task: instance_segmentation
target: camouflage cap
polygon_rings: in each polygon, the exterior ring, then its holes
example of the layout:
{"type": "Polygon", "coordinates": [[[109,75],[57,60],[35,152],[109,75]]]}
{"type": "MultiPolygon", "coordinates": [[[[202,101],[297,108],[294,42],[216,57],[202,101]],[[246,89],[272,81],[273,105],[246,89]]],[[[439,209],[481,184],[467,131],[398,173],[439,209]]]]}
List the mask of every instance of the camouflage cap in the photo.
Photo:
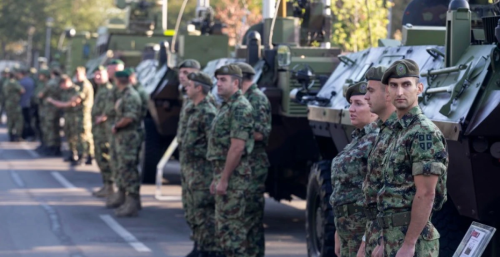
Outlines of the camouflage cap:
{"type": "Polygon", "coordinates": [[[388,67],[382,78],[382,83],[387,85],[389,82],[389,78],[393,78],[414,77],[419,78],[419,73],[420,73],[418,65],[416,62],[410,59],[403,59],[395,61],[389,68],[388,67]]]}
{"type": "Polygon", "coordinates": [[[368,80],[381,81],[384,74],[387,69],[387,67],[383,66],[373,66],[375,67],[371,67],[366,73],[365,76],[366,80],[368,80]]]}
{"type": "Polygon", "coordinates": [[[135,69],[131,67],[125,69],[123,70],[129,74],[129,76],[133,74],[135,74],[135,69]]]}
{"type": "Polygon", "coordinates": [[[50,75],[50,71],[47,69],[41,69],[38,73],[39,75],[43,75],[47,77],[51,76],[50,75]]]}
{"type": "Polygon", "coordinates": [[[210,87],[210,89],[213,85],[213,81],[210,76],[203,72],[193,72],[188,75],[188,79],[194,82],[196,82],[210,87]]]}
{"type": "Polygon", "coordinates": [[[178,69],[185,68],[191,68],[199,70],[201,69],[201,65],[200,64],[197,60],[191,59],[187,59],[183,61],[178,65],[178,69]]]}
{"type": "Polygon", "coordinates": [[[241,78],[242,76],[242,71],[238,65],[234,64],[230,64],[221,67],[215,71],[215,76],[221,75],[225,75],[236,76],[241,78]]]}
{"type": "Polygon", "coordinates": [[[359,82],[349,86],[345,94],[345,97],[348,102],[350,102],[350,98],[353,96],[358,95],[365,95],[365,94],[367,91],[367,83],[363,81],[364,82],[359,82]]]}
{"type": "Polygon", "coordinates": [[[243,74],[246,74],[255,75],[256,73],[254,69],[251,65],[248,64],[243,62],[238,62],[240,63],[236,63],[241,70],[243,74]]]}
{"type": "Polygon", "coordinates": [[[100,65],[96,67],[93,71],[93,72],[100,71],[106,71],[107,70],[106,67],[102,66],[104,65],[100,65]]]}
{"type": "Polygon", "coordinates": [[[122,60],[118,59],[113,59],[109,61],[107,65],[109,66],[110,65],[124,65],[124,62],[122,60]]]}
{"type": "Polygon", "coordinates": [[[129,72],[128,72],[125,70],[121,71],[117,71],[115,74],[115,77],[118,78],[128,78],[130,76],[129,72]]]}

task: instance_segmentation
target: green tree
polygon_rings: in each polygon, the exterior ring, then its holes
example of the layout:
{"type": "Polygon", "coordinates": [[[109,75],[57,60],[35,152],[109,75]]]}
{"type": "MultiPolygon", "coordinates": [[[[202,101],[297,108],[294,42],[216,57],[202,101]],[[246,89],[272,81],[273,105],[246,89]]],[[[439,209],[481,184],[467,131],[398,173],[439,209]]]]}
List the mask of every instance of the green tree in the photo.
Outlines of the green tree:
{"type": "Polygon", "coordinates": [[[332,3],[333,28],[332,39],[332,44],[339,46],[345,51],[359,51],[371,46],[377,46],[378,39],[387,38],[388,12],[387,8],[383,4],[383,0],[338,0],[332,3]]]}

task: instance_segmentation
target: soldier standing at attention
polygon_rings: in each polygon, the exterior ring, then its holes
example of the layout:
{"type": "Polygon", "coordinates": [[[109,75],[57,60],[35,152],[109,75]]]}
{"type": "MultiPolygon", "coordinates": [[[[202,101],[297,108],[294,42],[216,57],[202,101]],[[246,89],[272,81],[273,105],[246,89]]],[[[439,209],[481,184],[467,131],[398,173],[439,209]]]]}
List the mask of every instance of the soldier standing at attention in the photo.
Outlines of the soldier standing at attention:
{"type": "Polygon", "coordinates": [[[381,66],[377,67],[371,67],[367,72],[365,76],[367,83],[367,91],[365,95],[365,100],[367,100],[371,112],[378,115],[377,126],[380,131],[376,139],[368,158],[367,170],[367,174],[363,183],[365,213],[367,217],[367,222],[365,236],[366,240],[362,244],[360,248],[359,255],[372,257],[372,252],[376,249],[374,256],[383,257],[383,248],[377,244],[381,231],[376,221],[377,211],[377,194],[383,185],[382,161],[390,139],[392,138],[392,131],[391,126],[397,119],[395,108],[388,96],[386,85],[382,84],[381,79],[387,67],[381,66]]]}
{"type": "Polygon", "coordinates": [[[94,155],[94,144],[91,130],[92,122],[90,113],[94,100],[94,92],[93,85],[87,80],[85,67],[80,66],[76,68],[75,77],[76,75],[76,84],[80,90],[80,96],[82,96],[83,104],[77,109],[83,109],[79,111],[79,117],[85,119],[79,122],[83,127],[81,131],[79,139],[78,148],[84,149],[83,156],[87,158],[85,158],[85,164],[91,166],[94,155]]]}
{"type": "Polygon", "coordinates": [[[383,75],[382,83],[388,85],[389,96],[397,111],[398,120],[393,124],[392,129],[394,134],[383,159],[384,185],[378,194],[377,205],[379,213],[377,219],[378,224],[382,229],[384,244],[384,256],[390,257],[423,256],[439,256],[439,233],[430,221],[432,211],[440,210],[446,199],[446,183],[448,160],[448,154],[446,150],[446,140],[438,128],[422,112],[418,104],[418,96],[423,90],[423,84],[419,82],[419,67],[413,60],[403,59],[393,63],[383,75]]]}
{"type": "Polygon", "coordinates": [[[45,107],[44,120],[42,129],[45,133],[44,134],[44,141],[46,145],[45,151],[41,153],[50,156],[60,156],[61,152],[60,147],[61,147],[60,128],[59,122],[60,118],[60,113],[59,109],[46,101],[46,98],[59,99],[59,95],[60,91],[59,86],[60,75],[61,75],[59,68],[55,67],[51,69],[51,77],[44,88],[39,94],[39,97],[45,107]]]}
{"type": "Polygon", "coordinates": [[[254,144],[254,129],[253,110],[251,105],[243,95],[240,89],[242,74],[241,69],[236,65],[231,64],[219,68],[215,73],[217,80],[217,92],[224,100],[212,124],[209,136],[207,159],[211,161],[214,172],[214,179],[211,185],[211,193],[216,194],[215,201],[216,236],[220,241],[220,246],[227,257],[236,257],[257,256],[256,248],[249,246],[254,242],[249,237],[251,229],[257,226],[259,221],[252,209],[247,208],[249,201],[253,201],[252,193],[254,180],[254,176],[251,166],[251,155],[254,144]]]}
{"type": "Polygon", "coordinates": [[[107,70],[104,66],[98,66],[94,71],[94,80],[97,85],[97,91],[95,95],[94,102],[91,110],[92,128],[92,132],[95,149],[95,159],[100,170],[103,182],[103,187],[91,194],[96,197],[109,197],[113,192],[113,188],[112,171],[110,165],[110,145],[107,127],[107,121],[101,119],[101,116],[107,103],[107,98],[113,87],[109,82],[107,70]]]}
{"type": "Polygon", "coordinates": [[[272,121],[271,107],[269,101],[262,91],[253,82],[253,78],[255,74],[254,68],[246,63],[237,63],[241,70],[243,75],[241,91],[252,106],[253,110],[254,126],[255,131],[253,135],[255,142],[254,148],[251,155],[252,171],[254,175],[253,183],[254,181],[254,199],[248,204],[254,204],[253,208],[255,217],[259,219],[256,227],[252,229],[250,238],[254,240],[252,246],[258,247],[258,256],[263,257],[265,254],[265,242],[263,222],[265,202],[264,196],[265,188],[265,184],[268,172],[269,162],[266,149],[271,131],[271,119],[272,121]]]}
{"type": "Polygon", "coordinates": [[[111,156],[115,158],[114,162],[116,166],[113,168],[116,175],[114,177],[118,190],[111,198],[117,200],[112,203],[120,203],[119,207],[115,211],[115,215],[119,217],[132,217],[137,216],[140,208],[140,185],[141,183],[137,166],[138,151],[141,143],[139,134],[137,129],[141,118],[141,100],[139,95],[132,87],[129,82],[129,73],[122,71],[115,72],[116,82],[116,86],[118,90],[117,100],[115,103],[116,119],[112,128],[112,132],[115,136],[114,143],[112,149],[115,153],[111,156]]]}
{"type": "Polygon", "coordinates": [[[8,75],[8,80],[4,83],[3,88],[3,94],[5,97],[5,107],[7,118],[7,122],[9,138],[10,142],[16,142],[21,141],[21,138],[23,130],[23,123],[24,123],[20,101],[21,101],[21,96],[25,93],[25,89],[18,83],[14,76],[14,72],[10,71],[8,75]]]}
{"type": "Polygon", "coordinates": [[[43,104],[38,95],[42,92],[45,87],[46,83],[50,77],[50,71],[46,69],[43,69],[39,71],[35,89],[32,99],[32,105],[34,121],[34,126],[37,136],[40,141],[40,146],[35,151],[42,151],[45,147],[45,143],[43,139],[43,134],[42,127],[44,116],[44,109],[43,104]]]}
{"type": "Polygon", "coordinates": [[[213,120],[216,114],[216,108],[210,103],[206,97],[212,86],[212,79],[207,75],[201,72],[195,72],[188,75],[189,82],[185,85],[186,93],[190,100],[192,106],[187,113],[187,117],[186,130],[183,135],[181,151],[183,156],[184,164],[183,169],[186,187],[186,207],[185,211],[191,214],[193,229],[193,238],[197,245],[201,257],[215,257],[220,249],[214,236],[215,232],[215,201],[214,197],[210,192],[210,185],[212,181],[213,171],[209,161],[206,158],[208,138],[208,134],[213,120]]]}
{"type": "Polygon", "coordinates": [[[333,190],[330,200],[335,218],[335,251],[337,256],[350,257],[355,257],[361,244],[366,225],[366,218],[362,203],[364,196],[362,190],[362,184],[366,176],[368,155],[378,134],[379,131],[374,122],[377,116],[371,112],[367,102],[364,98],[367,86],[366,82],[358,82],[347,89],[345,98],[350,104],[349,110],[351,123],[355,128],[351,135],[352,140],[332,161],[331,169],[332,171],[331,177],[333,190]]]}

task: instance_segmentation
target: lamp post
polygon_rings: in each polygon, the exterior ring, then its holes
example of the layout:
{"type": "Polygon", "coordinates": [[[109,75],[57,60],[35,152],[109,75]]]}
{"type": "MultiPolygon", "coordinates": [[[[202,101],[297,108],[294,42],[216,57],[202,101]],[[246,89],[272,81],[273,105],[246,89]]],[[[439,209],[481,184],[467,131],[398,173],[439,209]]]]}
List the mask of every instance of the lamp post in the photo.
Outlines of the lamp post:
{"type": "Polygon", "coordinates": [[[35,32],[35,28],[34,26],[30,26],[28,30],[28,39],[27,56],[27,63],[31,68],[32,62],[32,43],[33,35],[35,32]]]}
{"type": "Polygon", "coordinates": [[[46,20],[46,39],[45,52],[45,56],[47,59],[48,62],[50,59],[50,48],[51,34],[51,30],[54,24],[54,20],[52,17],[48,17],[46,20]]]}

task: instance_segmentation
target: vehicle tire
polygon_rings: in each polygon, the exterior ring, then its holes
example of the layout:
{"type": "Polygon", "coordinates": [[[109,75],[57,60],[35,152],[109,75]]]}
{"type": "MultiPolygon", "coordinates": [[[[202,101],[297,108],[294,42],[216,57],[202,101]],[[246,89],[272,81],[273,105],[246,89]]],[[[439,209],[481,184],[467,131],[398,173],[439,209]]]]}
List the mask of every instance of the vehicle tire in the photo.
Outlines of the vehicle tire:
{"type": "Polygon", "coordinates": [[[329,201],[332,192],[331,177],[331,173],[330,169],[331,161],[320,161],[312,166],[309,177],[307,192],[306,223],[306,233],[308,253],[308,257],[326,257],[335,256],[335,241],[334,237],[336,229],[335,228],[333,211],[329,201]]]}
{"type": "Polygon", "coordinates": [[[448,198],[447,202],[443,205],[442,209],[434,213],[432,217],[432,223],[436,228],[440,235],[440,251],[439,256],[453,256],[454,252],[455,252],[468,229],[466,218],[460,216],[453,203],[449,197],[448,198]]]}
{"type": "Polygon", "coordinates": [[[156,181],[156,175],[157,165],[164,153],[168,145],[165,145],[163,142],[162,136],[157,132],[156,127],[154,120],[150,118],[146,118],[144,121],[145,132],[145,138],[143,155],[141,173],[141,180],[143,184],[154,184],[156,181]]]}

